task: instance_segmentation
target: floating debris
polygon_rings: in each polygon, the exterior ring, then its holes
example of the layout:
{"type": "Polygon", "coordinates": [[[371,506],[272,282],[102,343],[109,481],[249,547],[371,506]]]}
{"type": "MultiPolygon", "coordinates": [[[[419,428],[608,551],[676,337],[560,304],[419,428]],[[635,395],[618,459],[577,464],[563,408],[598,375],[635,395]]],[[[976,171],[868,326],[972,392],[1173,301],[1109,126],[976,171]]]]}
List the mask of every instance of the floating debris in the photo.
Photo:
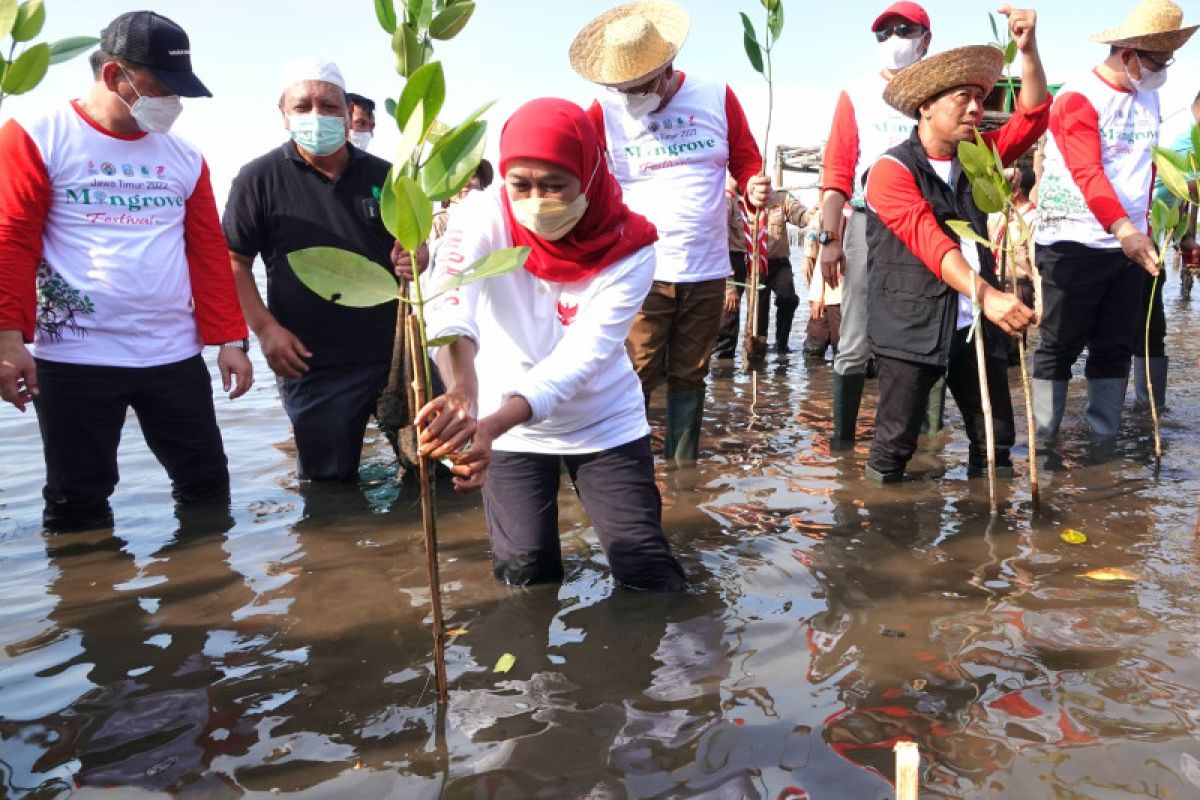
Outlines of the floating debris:
{"type": "Polygon", "coordinates": [[[1087,536],[1078,530],[1071,529],[1067,529],[1060,534],[1060,539],[1069,544],[1082,544],[1088,541],[1087,536]]]}
{"type": "Polygon", "coordinates": [[[1083,574],[1082,576],[1097,581],[1125,581],[1132,582],[1141,580],[1140,576],[1118,567],[1107,567],[1093,570],[1083,574]]]}
{"type": "Polygon", "coordinates": [[[495,665],[493,671],[495,673],[508,673],[514,665],[516,660],[516,657],[510,653],[505,653],[500,656],[495,665]]]}

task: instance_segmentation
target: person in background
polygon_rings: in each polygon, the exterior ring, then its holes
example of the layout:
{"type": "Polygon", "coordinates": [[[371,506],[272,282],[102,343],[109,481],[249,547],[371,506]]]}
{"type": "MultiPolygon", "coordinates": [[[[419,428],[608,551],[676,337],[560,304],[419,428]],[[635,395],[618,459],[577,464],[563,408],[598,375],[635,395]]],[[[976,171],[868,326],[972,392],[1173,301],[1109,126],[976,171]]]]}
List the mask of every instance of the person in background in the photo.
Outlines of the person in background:
{"type": "Polygon", "coordinates": [[[197,149],[169,131],[183,108],[180,97],[212,97],[192,70],[189,38],[182,28],[164,16],[142,10],[120,15],[103,30],[99,47],[90,57],[94,80],[86,96],[43,113],[10,119],[0,129],[0,326],[0,397],[23,412],[32,400],[43,442],[46,474],[43,523],[50,532],[112,526],[109,498],[119,480],[117,450],[128,409],[133,408],[149,448],[167,471],[177,503],[228,499],[230,486],[226,455],[216,420],[209,373],[200,354],[204,345],[219,346],[218,367],[231,400],[243,395],[253,383],[246,329],[229,271],[207,164],[197,149]]]}
{"type": "Polygon", "coordinates": [[[625,337],[653,279],[655,227],[624,204],[620,188],[610,173],[598,137],[583,109],[565,100],[544,97],[521,106],[504,125],[500,140],[502,187],[498,192],[473,192],[457,207],[429,278],[434,289],[466,266],[497,250],[514,246],[530,248],[524,269],[448,291],[432,303],[428,312],[429,338],[461,337],[436,352],[447,390],[416,415],[424,454],[434,458],[451,457],[458,490],[482,489],[496,577],[514,585],[561,581],[564,574],[560,548],[557,501],[564,465],[591,520],[618,585],[672,592],[684,588],[685,577],[665,538],[641,387],[625,351],[625,337]]]}
{"type": "Polygon", "coordinates": [[[865,174],[877,157],[889,148],[906,140],[913,128],[913,121],[882,102],[882,94],[888,82],[901,70],[919,61],[928,51],[932,37],[929,15],[920,5],[902,0],[891,4],[873,20],[870,29],[876,41],[880,69],[850,84],[839,96],[826,147],[822,171],[821,217],[828,226],[817,233],[820,250],[819,263],[825,282],[842,290],[842,319],[839,348],[834,361],[833,398],[833,434],[831,445],[844,448],[851,447],[855,438],[860,405],[872,353],[867,333],[868,315],[868,273],[864,187],[865,174]],[[842,229],[843,212],[848,204],[851,212],[842,229]]]}
{"type": "MultiPolygon", "coordinates": [[[[1000,275],[1003,282],[1012,281],[1015,293],[1027,307],[1035,308],[1035,289],[1033,275],[1034,234],[1037,226],[1037,206],[1029,197],[1035,186],[1035,174],[1032,165],[1022,163],[1009,168],[1005,172],[1013,192],[1013,203],[1022,221],[1013,220],[1004,228],[1004,216],[1000,214],[990,215],[988,227],[990,241],[1014,242],[1013,257],[1006,260],[1007,273],[1000,275]]],[[[1016,366],[1019,362],[1019,351],[1016,339],[1009,339],[1009,366],[1016,366]]],[[[1027,335],[1023,331],[1022,339],[1027,335]]]]}
{"type": "Polygon", "coordinates": [[[708,368],[726,305],[726,285],[729,272],[726,201],[722,190],[730,173],[753,210],[766,204],[771,180],[762,174],[762,158],[738,99],[728,85],[706,82],[675,69],[674,62],[690,27],[686,10],[667,0],[642,0],[611,8],[585,25],[570,47],[571,66],[583,78],[606,89],[588,111],[629,206],[651,220],[659,231],[655,280],[630,331],[628,349],[648,404],[651,394],[666,376],[667,406],[664,456],[679,465],[693,464],[698,458],[708,368]]]}
{"type": "Polygon", "coordinates": [[[375,126],[375,102],[359,94],[347,92],[346,97],[350,104],[350,112],[351,128],[348,138],[352,145],[361,150],[367,150],[372,139],[375,126]]]}
{"type": "Polygon", "coordinates": [[[355,309],[328,302],[307,288],[292,271],[289,254],[315,246],[339,248],[367,257],[391,275],[394,240],[382,224],[378,198],[391,165],[347,143],[351,120],[342,76],[334,62],[305,57],[289,63],[284,70],[279,109],[289,141],[245,165],[232,182],[223,223],[241,306],[278,381],[280,395],[294,430],[300,479],[356,482],[366,424],[387,381],[398,309],[395,303],[355,309]],[[261,256],[266,267],[267,301],[264,305],[252,271],[255,257],[261,256]]]}
{"type": "MultiPolygon", "coordinates": [[[[1004,334],[1017,335],[1033,321],[1033,312],[1014,295],[1000,290],[992,249],[958,238],[947,222],[965,219],[977,237],[987,236],[987,215],[976,206],[972,189],[956,158],[959,143],[974,139],[983,117],[983,103],[1002,73],[1004,54],[990,45],[958,48],[928,58],[896,75],[884,90],[885,101],[918,122],[910,140],[889,150],[873,164],[867,180],[868,240],[871,261],[869,337],[879,361],[879,396],[875,434],[865,472],[868,480],[884,484],[904,480],[907,463],[915,452],[931,386],[942,376],[962,413],[968,437],[968,476],[987,474],[987,443],[976,344],[969,341],[977,303],[986,321],[978,330],[984,338],[984,356],[995,435],[995,460],[998,475],[1013,475],[1010,451],[1016,435],[1008,383],[1004,334]]],[[[1051,101],[1036,41],[1036,12],[1005,7],[1009,29],[1022,58],[1021,90],[1012,117],[999,129],[982,134],[1006,164],[1022,156],[1045,130],[1051,101]]]]}
{"type": "Polygon", "coordinates": [[[806,328],[806,336],[803,348],[804,358],[824,362],[826,350],[832,349],[835,358],[840,343],[841,311],[841,299],[842,285],[830,286],[817,266],[819,247],[817,240],[819,231],[825,228],[818,207],[813,213],[804,236],[806,279],[808,283],[809,318],[806,328]]]}
{"type": "MultiPolygon", "coordinates": [[[[1038,439],[1050,443],[1057,438],[1065,408],[1072,367],[1086,346],[1087,420],[1093,439],[1104,440],[1118,436],[1133,352],[1142,338],[1144,277],[1158,275],[1158,253],[1148,233],[1148,215],[1153,177],[1152,149],[1158,142],[1160,111],[1158,88],[1165,82],[1176,51],[1192,36],[1198,26],[1182,27],[1183,9],[1169,0],[1141,0],[1119,27],[1090,37],[1108,48],[1107,57],[1090,72],[1063,85],[1054,103],[1039,193],[1040,223],[1036,239],[1043,308],[1038,345],[1033,358],[1033,400],[1038,439]]],[[[1166,354],[1151,352],[1159,358],[1160,382],[1165,386],[1166,354]]]]}
{"type": "Polygon", "coordinates": [[[481,159],[474,174],[459,192],[453,197],[442,202],[441,207],[434,215],[432,232],[430,239],[435,242],[443,237],[447,228],[451,209],[458,203],[467,197],[470,192],[486,190],[492,183],[494,178],[494,171],[490,162],[486,159],[481,159]]]}
{"type": "Polygon", "coordinates": [[[744,205],[737,192],[737,181],[729,176],[726,186],[726,198],[731,279],[727,281],[724,307],[721,326],[715,346],[714,357],[721,359],[732,359],[735,355],[740,329],[740,301],[744,291],[747,274],[749,239],[750,233],[743,210],[744,205]]]}
{"type": "Polygon", "coordinates": [[[800,301],[796,291],[793,270],[790,258],[790,243],[787,227],[789,223],[802,229],[806,225],[810,215],[808,209],[785,190],[777,190],[770,195],[766,212],[767,254],[767,271],[760,279],[758,302],[756,336],[764,338],[768,335],[770,296],[774,293],[776,312],[775,341],[776,353],[785,354],[792,352],[789,344],[791,328],[795,313],[800,301]]]}

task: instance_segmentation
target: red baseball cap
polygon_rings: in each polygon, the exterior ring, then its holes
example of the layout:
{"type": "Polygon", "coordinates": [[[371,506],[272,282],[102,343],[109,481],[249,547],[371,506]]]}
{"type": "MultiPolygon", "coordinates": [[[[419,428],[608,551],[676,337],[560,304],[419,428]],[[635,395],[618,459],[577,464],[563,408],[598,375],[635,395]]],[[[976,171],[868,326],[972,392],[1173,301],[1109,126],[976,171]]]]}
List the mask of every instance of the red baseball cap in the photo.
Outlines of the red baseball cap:
{"type": "Polygon", "coordinates": [[[892,4],[877,17],[872,24],[871,30],[876,31],[880,29],[884,20],[891,16],[899,16],[915,24],[921,25],[927,30],[931,30],[929,17],[925,9],[916,3],[904,0],[892,4]]]}

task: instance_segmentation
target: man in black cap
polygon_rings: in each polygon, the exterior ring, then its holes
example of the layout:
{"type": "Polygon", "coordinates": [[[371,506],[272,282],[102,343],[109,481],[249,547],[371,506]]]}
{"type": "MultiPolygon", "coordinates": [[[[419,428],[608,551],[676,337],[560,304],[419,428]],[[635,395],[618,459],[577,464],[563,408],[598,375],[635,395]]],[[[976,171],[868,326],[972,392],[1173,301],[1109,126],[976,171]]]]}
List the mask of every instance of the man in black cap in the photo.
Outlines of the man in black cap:
{"type": "Polygon", "coordinates": [[[375,126],[375,102],[365,96],[351,92],[347,92],[346,97],[350,105],[351,130],[348,136],[350,143],[360,150],[367,150],[372,139],[375,126]]]}
{"type": "Polygon", "coordinates": [[[102,33],[101,48],[90,57],[95,79],[86,97],[40,115],[10,120],[0,130],[0,326],[0,397],[23,412],[31,401],[37,412],[46,463],[44,524],[53,531],[112,525],[108,500],[118,481],[116,450],[129,407],[135,411],[148,445],[169,473],[177,502],[229,497],[227,462],[215,417],[209,373],[199,352],[206,344],[220,347],[217,363],[231,399],[247,392],[253,378],[247,354],[247,329],[239,307],[205,160],[195,148],[168,132],[182,108],[180,97],[212,96],[191,70],[189,38],[177,24],[150,11],[119,16],[102,33]]]}

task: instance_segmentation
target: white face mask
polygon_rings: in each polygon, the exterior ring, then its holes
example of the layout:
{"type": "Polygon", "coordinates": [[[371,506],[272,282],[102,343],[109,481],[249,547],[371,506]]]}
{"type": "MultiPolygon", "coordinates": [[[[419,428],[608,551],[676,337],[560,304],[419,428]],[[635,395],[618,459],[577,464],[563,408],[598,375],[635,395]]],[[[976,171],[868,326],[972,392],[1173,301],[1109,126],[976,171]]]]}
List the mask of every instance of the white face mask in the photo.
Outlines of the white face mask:
{"type": "Polygon", "coordinates": [[[654,92],[642,94],[618,93],[628,115],[634,119],[641,119],[654,112],[663,102],[662,96],[654,92]]]}
{"type": "Polygon", "coordinates": [[[121,70],[138,97],[133,104],[126,104],[139,129],[144,132],[167,133],[182,112],[182,104],[179,96],[149,97],[140,93],[126,72],[121,70]]]}
{"type": "Polygon", "coordinates": [[[349,140],[352,145],[357,148],[366,151],[373,137],[373,133],[369,131],[352,131],[349,135],[349,140]]]}
{"type": "Polygon", "coordinates": [[[877,45],[877,50],[880,67],[885,70],[894,71],[899,71],[919,61],[922,56],[921,48],[924,41],[924,35],[913,39],[907,39],[894,35],[877,45]]]}
{"type": "Polygon", "coordinates": [[[1138,91],[1154,92],[1161,88],[1167,82],[1167,67],[1157,71],[1151,70],[1144,66],[1135,53],[1135,55],[1141,68],[1141,79],[1135,79],[1128,73],[1128,67],[1126,67],[1126,72],[1134,89],[1138,91]]]}

